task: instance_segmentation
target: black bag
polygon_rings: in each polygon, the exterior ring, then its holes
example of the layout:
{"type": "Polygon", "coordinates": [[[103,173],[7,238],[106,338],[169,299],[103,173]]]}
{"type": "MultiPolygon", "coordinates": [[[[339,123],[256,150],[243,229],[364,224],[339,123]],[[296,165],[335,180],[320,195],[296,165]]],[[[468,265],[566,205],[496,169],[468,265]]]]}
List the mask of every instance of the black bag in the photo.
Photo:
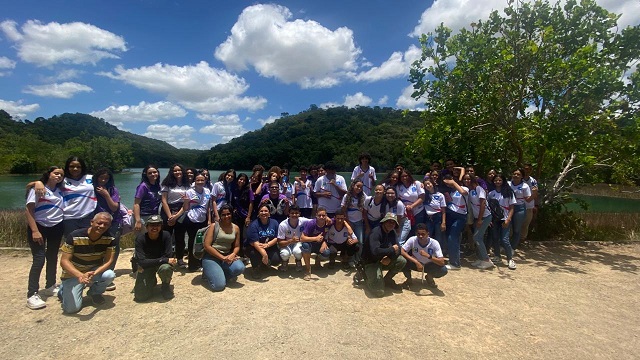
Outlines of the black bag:
{"type": "Polygon", "coordinates": [[[498,200],[496,199],[489,199],[488,201],[488,205],[494,220],[496,221],[500,221],[503,219],[504,215],[504,211],[503,209],[500,205],[498,200]]]}

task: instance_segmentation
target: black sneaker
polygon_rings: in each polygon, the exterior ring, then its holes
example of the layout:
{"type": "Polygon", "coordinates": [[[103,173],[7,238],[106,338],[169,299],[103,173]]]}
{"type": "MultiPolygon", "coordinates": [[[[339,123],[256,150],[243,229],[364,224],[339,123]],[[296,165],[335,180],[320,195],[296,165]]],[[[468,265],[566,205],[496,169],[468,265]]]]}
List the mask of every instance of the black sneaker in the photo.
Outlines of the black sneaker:
{"type": "Polygon", "coordinates": [[[384,279],[384,283],[385,287],[389,288],[395,291],[401,291],[402,289],[402,285],[398,284],[392,279],[384,279]]]}
{"type": "Polygon", "coordinates": [[[161,286],[161,293],[162,297],[166,300],[170,300],[170,299],[174,298],[174,293],[170,286],[170,284],[166,283],[167,284],[163,283],[161,286]]]}
{"type": "Polygon", "coordinates": [[[402,288],[407,290],[411,290],[413,285],[413,283],[412,279],[408,279],[402,284],[402,288]]]}
{"type": "Polygon", "coordinates": [[[261,279],[262,275],[262,273],[259,268],[252,268],[251,275],[252,278],[258,280],[256,279],[261,279]]]}
{"type": "Polygon", "coordinates": [[[98,294],[94,295],[91,295],[91,298],[94,305],[100,305],[104,304],[106,300],[105,299],[102,295],[98,294]]]}

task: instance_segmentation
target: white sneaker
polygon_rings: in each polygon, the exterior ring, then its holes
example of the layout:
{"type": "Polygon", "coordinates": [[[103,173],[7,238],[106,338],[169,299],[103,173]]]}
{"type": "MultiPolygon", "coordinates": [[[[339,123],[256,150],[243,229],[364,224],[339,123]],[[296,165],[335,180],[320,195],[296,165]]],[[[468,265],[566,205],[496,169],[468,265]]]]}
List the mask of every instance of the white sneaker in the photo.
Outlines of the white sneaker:
{"type": "Polygon", "coordinates": [[[483,261],[479,259],[471,263],[471,266],[476,267],[478,267],[483,261]]]}
{"type": "Polygon", "coordinates": [[[28,297],[27,303],[27,307],[33,310],[40,309],[46,307],[46,304],[37,293],[36,293],[29,298],[28,297]]]}
{"type": "Polygon", "coordinates": [[[516,268],[516,264],[512,258],[511,260],[509,260],[508,264],[508,268],[511,270],[515,270],[516,268]]]}
{"type": "Polygon", "coordinates": [[[116,286],[112,281],[106,288],[105,290],[108,291],[112,291],[116,290],[116,286]]]}
{"type": "Polygon", "coordinates": [[[53,296],[57,296],[60,286],[59,284],[55,284],[50,287],[45,289],[44,289],[41,291],[42,295],[49,297],[53,296]]]}
{"type": "Polygon", "coordinates": [[[481,261],[481,262],[477,267],[484,270],[492,268],[495,266],[493,262],[489,261],[481,261]]]}
{"type": "Polygon", "coordinates": [[[446,267],[448,270],[460,270],[461,268],[461,267],[450,264],[447,264],[446,267]]]}

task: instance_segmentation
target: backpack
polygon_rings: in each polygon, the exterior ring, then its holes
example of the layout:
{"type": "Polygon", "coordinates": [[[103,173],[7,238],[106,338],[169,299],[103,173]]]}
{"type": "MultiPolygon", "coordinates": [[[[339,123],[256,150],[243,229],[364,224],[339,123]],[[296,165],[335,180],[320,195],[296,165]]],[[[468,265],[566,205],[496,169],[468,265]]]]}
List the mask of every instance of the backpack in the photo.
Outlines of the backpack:
{"type": "Polygon", "coordinates": [[[489,199],[488,201],[488,205],[492,215],[493,215],[493,219],[498,221],[503,219],[504,215],[504,211],[502,207],[500,205],[498,200],[496,199],[489,199]]]}
{"type": "Polygon", "coordinates": [[[194,242],[193,251],[193,255],[196,259],[201,260],[204,254],[204,239],[208,230],[209,230],[211,226],[214,226],[214,235],[213,240],[215,241],[219,233],[220,227],[218,223],[214,223],[203,228],[197,230],[194,242]]]}

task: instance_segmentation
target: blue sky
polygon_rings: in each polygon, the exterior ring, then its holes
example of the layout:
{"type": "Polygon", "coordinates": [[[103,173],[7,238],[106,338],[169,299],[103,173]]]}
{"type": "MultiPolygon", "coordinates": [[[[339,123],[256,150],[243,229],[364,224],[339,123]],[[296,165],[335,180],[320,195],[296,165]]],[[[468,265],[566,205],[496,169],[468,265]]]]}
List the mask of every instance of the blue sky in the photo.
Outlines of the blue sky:
{"type": "MultiPolygon", "coordinates": [[[[166,141],[177,147],[206,149],[274,121],[284,112],[295,114],[314,104],[321,107],[340,106],[385,106],[402,109],[420,109],[421,103],[409,97],[412,90],[407,80],[410,64],[420,56],[418,35],[432,30],[441,22],[453,29],[458,29],[507,6],[504,0],[384,1],[380,0],[320,1],[283,1],[264,3],[241,1],[165,1],[161,0],[69,1],[47,1],[20,0],[3,3],[0,21],[0,107],[18,119],[46,118],[66,112],[87,113],[102,118],[124,130],[166,141]]],[[[636,25],[640,20],[640,0],[598,0],[599,5],[622,15],[620,25],[636,25]]]]}

